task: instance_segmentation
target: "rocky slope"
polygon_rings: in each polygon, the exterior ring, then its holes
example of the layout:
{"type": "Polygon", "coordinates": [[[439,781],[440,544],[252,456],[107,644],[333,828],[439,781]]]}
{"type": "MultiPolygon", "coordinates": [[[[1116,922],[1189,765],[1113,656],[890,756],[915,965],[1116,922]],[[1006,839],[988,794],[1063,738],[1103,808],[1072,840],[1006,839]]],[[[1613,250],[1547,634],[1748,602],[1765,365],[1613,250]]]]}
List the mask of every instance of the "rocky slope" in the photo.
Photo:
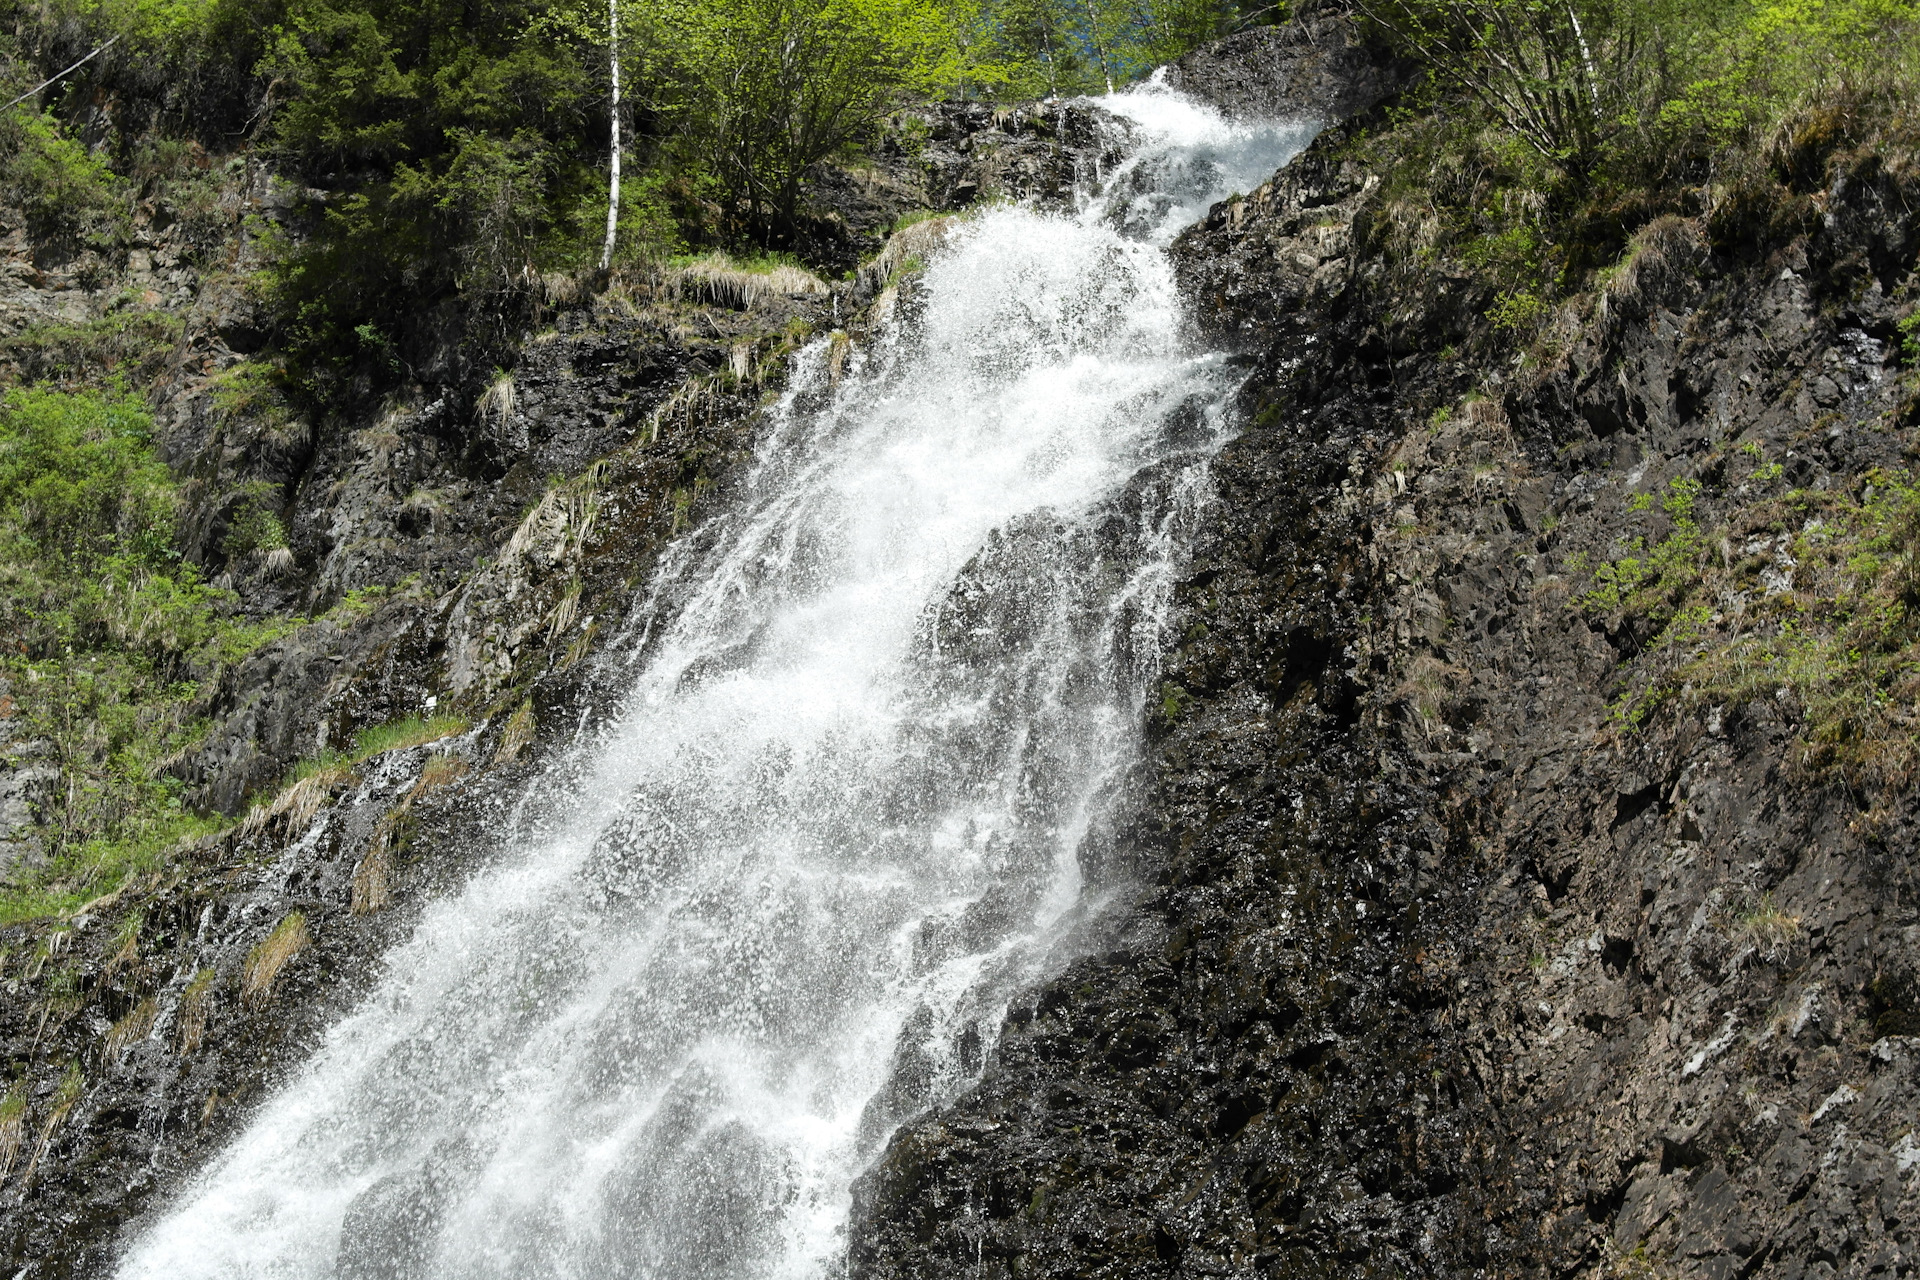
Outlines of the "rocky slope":
{"type": "MultiPolygon", "coordinates": [[[[1811,592],[1788,488],[1845,504],[1906,458],[1916,421],[1896,326],[1913,305],[1912,152],[1816,136],[1759,217],[1692,209],[1645,226],[1602,295],[1549,319],[1527,362],[1487,318],[1498,299],[1473,271],[1422,265],[1366,141],[1388,126],[1362,114],[1249,197],[1217,207],[1177,250],[1197,320],[1249,370],[1208,533],[1183,586],[1146,795],[1121,849],[1088,870],[1124,898],[1061,977],[1016,1005],[977,1089],[908,1125],[860,1188],[850,1261],[855,1276],[1154,1276],[1402,1273],[1791,1275],[1909,1271],[1920,1151],[1911,1040],[1920,1018],[1910,796],[1818,765],[1796,697],[1671,699],[1634,726],[1615,713],[1651,679],[1659,639],[1643,617],[1591,607],[1595,568],[1691,519],[1724,537],[1728,608],[1811,592]]],[[[210,1153],[372,977],[380,952],[490,848],[482,828],[542,818],[511,800],[611,698],[624,618],[664,542],[693,529],[752,444],[752,412],[800,335],[854,327],[917,248],[884,235],[898,214],[996,195],[1059,197],[1111,136],[1084,109],[940,107],[903,117],[872,165],[822,176],[814,257],[835,265],[883,255],[846,282],[748,279],[723,270],[618,283],[552,281],[508,379],[476,372],[410,387],[375,414],[317,421],[230,389],[264,334],[243,293],[248,216],[270,217],[280,196],[242,154],[190,216],[155,204],[113,286],[46,263],[12,224],[0,313],[12,334],[48,315],[97,316],[127,289],[180,326],[150,378],[168,460],[192,483],[189,551],[258,614],[297,620],[209,693],[206,744],[178,765],[202,805],[249,820],[182,852],[175,867],[73,914],[0,929],[0,1041],[26,1106],[0,1113],[0,1252],[33,1277],[104,1274],[121,1232],[210,1153]],[[266,488],[286,526],[289,556],[227,557],[226,532],[266,488]],[[357,753],[363,733],[411,717],[422,726],[357,753]],[[325,747],[344,754],[287,786],[289,768],[325,747]]],[[[1238,112],[1362,113],[1401,78],[1321,6],[1195,58],[1172,78],[1238,112]]],[[[0,816],[26,838],[44,781],[32,745],[6,740],[0,816]]]]}
{"type": "MultiPolygon", "coordinates": [[[[380,957],[433,897],[457,885],[496,847],[500,828],[543,820],[525,785],[618,700],[629,619],[665,543],[697,532],[753,444],[758,408],[778,390],[800,343],[831,336],[835,369],[944,232],[937,218],[888,234],[902,213],[951,211],[985,198],[1063,199],[1082,172],[1112,160],[1124,126],[1096,109],[1070,102],[1006,110],[938,103],[895,118],[871,163],[818,173],[810,222],[816,266],[849,269],[831,283],[803,269],[747,270],[715,257],[614,279],[546,279],[509,370],[466,370],[451,346],[424,376],[367,411],[316,412],[291,402],[260,374],[271,325],[245,283],[262,262],[260,235],[289,206],[284,188],[251,154],[193,158],[191,209],[179,183],[151,183],[132,216],[133,246],[122,262],[63,255],[34,240],[18,214],[0,209],[8,269],[0,282],[0,384],[65,380],[103,356],[145,390],[161,452],[182,483],[183,555],[277,633],[229,666],[194,706],[208,730],[169,767],[196,808],[229,820],[218,833],[172,850],[163,871],[133,879],[74,911],[0,927],[0,1046],[13,1087],[0,1093],[0,1256],[31,1277],[106,1275],[128,1225],[205,1159],[374,978],[380,957]],[[284,547],[237,551],[230,531],[265,511],[285,530],[284,547]]],[[[35,874],[60,775],[0,689],[0,889],[35,874]]]]}
{"type": "Polygon", "coordinates": [[[1809,709],[1783,679],[1778,696],[1678,694],[1643,717],[1627,715],[1666,634],[1595,600],[1596,567],[1696,528],[1718,531],[1701,557],[1728,581],[1697,643],[1708,653],[1770,608],[1809,610],[1826,588],[1795,563],[1901,468],[1915,447],[1915,391],[1895,329],[1913,307],[1919,177],[1910,142],[1809,128],[1758,197],[1644,225],[1600,293],[1556,316],[1523,362],[1487,319],[1499,300],[1476,274],[1415,256],[1364,140],[1390,127],[1379,117],[1333,131],[1251,197],[1217,206],[1177,249],[1199,323],[1249,361],[1241,434],[1218,460],[1219,505],[1185,584],[1150,792],[1128,847],[1140,888],[1112,919],[1104,942],[1013,1011],[980,1086],[904,1130],[858,1190],[855,1276],[1900,1275],[1913,1269],[1920,1184],[1913,797],[1902,774],[1866,784],[1822,763],[1809,709]]]}

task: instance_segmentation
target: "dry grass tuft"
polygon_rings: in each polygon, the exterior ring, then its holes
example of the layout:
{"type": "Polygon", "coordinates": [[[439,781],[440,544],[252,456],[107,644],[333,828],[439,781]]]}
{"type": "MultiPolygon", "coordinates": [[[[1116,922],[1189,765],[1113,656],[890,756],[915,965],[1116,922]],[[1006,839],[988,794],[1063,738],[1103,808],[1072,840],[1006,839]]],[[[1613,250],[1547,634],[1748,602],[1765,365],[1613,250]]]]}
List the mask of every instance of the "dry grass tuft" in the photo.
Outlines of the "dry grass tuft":
{"type": "Polygon", "coordinates": [[[495,763],[505,763],[513,761],[533,740],[536,732],[536,726],[530,699],[517,708],[503,728],[494,759],[495,763]]]}
{"type": "Polygon", "coordinates": [[[180,1006],[179,1052],[184,1056],[195,1052],[203,1042],[211,1008],[211,998],[216,972],[209,967],[199,970],[183,991],[180,1006]]]}
{"type": "Polygon", "coordinates": [[[694,377],[686,380],[651,412],[643,435],[646,443],[654,443],[658,441],[668,420],[677,417],[681,423],[690,427],[695,424],[696,414],[704,410],[704,422],[711,424],[720,401],[720,390],[714,379],[706,377],[694,377]]]}
{"type": "Polygon", "coordinates": [[[23,1081],[16,1081],[0,1103],[0,1181],[4,1180],[13,1167],[24,1139],[26,1127],[27,1100],[23,1081]]]}
{"type": "Polygon", "coordinates": [[[582,585],[579,579],[575,577],[550,612],[547,639],[550,644],[569,630],[577,617],[582,585]]]}
{"type": "Polygon", "coordinates": [[[135,1044],[149,1035],[157,1019],[159,1007],[157,998],[150,995],[110,1028],[105,1039],[105,1058],[116,1069],[123,1065],[126,1053],[135,1044]]]}
{"type": "Polygon", "coordinates": [[[593,621],[571,640],[559,663],[561,669],[570,668],[584,658],[591,649],[592,644],[600,629],[600,622],[593,621]]]}
{"type": "Polygon", "coordinates": [[[138,961],[139,947],[143,919],[136,911],[123,920],[110,945],[113,949],[103,967],[102,978],[110,978],[120,969],[138,961]]]}
{"type": "Polygon", "coordinates": [[[1667,215],[1655,219],[1634,236],[1621,265],[1601,288],[1597,316],[1602,326],[1642,314],[1648,302],[1666,295],[1674,285],[1697,274],[1705,267],[1710,251],[1703,220],[1667,215]]]}
{"type": "Polygon", "coordinates": [[[1769,892],[1734,921],[1734,933],[1737,938],[1751,944],[1762,958],[1771,963],[1776,963],[1788,956],[1799,933],[1800,919],[1781,908],[1769,892]]]}
{"type": "Polygon", "coordinates": [[[242,996],[252,1003],[263,1006],[271,997],[273,984],[288,963],[312,943],[303,913],[295,911],[283,918],[262,942],[254,947],[248,956],[243,975],[242,996]]]}
{"type": "Polygon", "coordinates": [[[369,914],[383,909],[391,900],[392,857],[395,833],[399,814],[389,814],[378,823],[366,849],[352,873],[350,913],[357,915],[369,914]]]}
{"type": "Polygon", "coordinates": [[[451,784],[469,772],[469,764],[457,757],[444,754],[435,754],[425,764],[409,798],[409,804],[412,798],[451,784]]]}
{"type": "Polygon", "coordinates": [[[498,426],[504,426],[512,416],[516,406],[517,398],[515,377],[510,373],[501,372],[496,376],[479,398],[476,408],[482,418],[491,418],[498,426]]]}
{"type": "Polygon", "coordinates": [[[540,291],[547,305],[556,309],[564,309],[578,303],[586,292],[581,279],[575,274],[563,272],[543,273],[539,278],[540,291]]]}
{"type": "Polygon", "coordinates": [[[22,1178],[23,1187],[31,1184],[38,1165],[48,1148],[54,1135],[77,1104],[84,1091],[84,1076],[77,1061],[70,1063],[53,1095],[48,1116],[34,1154],[22,1178]]]}
{"type": "Polygon", "coordinates": [[[263,828],[276,819],[285,819],[285,830],[290,834],[303,831],[331,797],[333,791],[352,776],[351,768],[342,762],[315,767],[285,788],[269,804],[254,807],[242,824],[242,834],[250,834],[263,828]]]}
{"type": "Polygon", "coordinates": [[[942,245],[959,219],[954,214],[922,220],[893,233],[879,254],[859,269],[859,284],[877,294],[892,285],[900,273],[925,258],[942,245]]]}
{"type": "Polygon", "coordinates": [[[583,545],[590,535],[601,505],[600,489],[605,477],[605,462],[597,462],[575,479],[550,488],[523,519],[501,551],[500,560],[505,564],[539,552],[552,565],[560,564],[569,550],[583,545]]]}
{"type": "Polygon", "coordinates": [[[759,271],[742,266],[724,252],[717,251],[703,256],[665,275],[660,291],[669,300],[712,304],[747,312],[774,298],[799,296],[822,297],[831,293],[829,285],[801,267],[783,264],[759,271]]]}

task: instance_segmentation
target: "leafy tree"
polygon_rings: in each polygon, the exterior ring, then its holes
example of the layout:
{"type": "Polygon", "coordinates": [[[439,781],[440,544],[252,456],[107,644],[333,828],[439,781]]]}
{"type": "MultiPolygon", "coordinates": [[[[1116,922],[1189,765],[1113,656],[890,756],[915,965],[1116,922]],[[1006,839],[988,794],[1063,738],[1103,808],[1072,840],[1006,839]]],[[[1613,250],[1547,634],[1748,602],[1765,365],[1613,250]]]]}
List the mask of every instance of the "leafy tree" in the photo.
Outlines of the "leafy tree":
{"type": "Polygon", "coordinates": [[[1085,86],[1087,70],[1074,24],[1074,7],[1071,0],[1005,0],[997,9],[994,39],[1009,69],[1008,87],[1016,97],[1057,97],[1085,86]]]}
{"type": "Polygon", "coordinates": [[[1360,9],[1407,51],[1425,62],[1441,87],[1478,101],[1502,126],[1569,177],[1583,183],[1613,159],[1658,166],[1661,157],[1725,145],[1826,89],[1845,82],[1859,88],[1877,83],[1897,94],[1910,80],[1919,7],[1911,0],[1357,0],[1360,9]]]}
{"type": "Polygon", "coordinates": [[[1254,0],[996,0],[986,8],[981,21],[998,64],[1003,95],[1020,98],[1106,92],[1127,83],[1217,37],[1285,16],[1285,4],[1261,4],[1254,0]]]}
{"type": "Polygon", "coordinates": [[[1613,136],[1623,128],[1647,42],[1643,7],[1632,0],[1359,0],[1363,11],[1423,57],[1441,82],[1476,99],[1537,152],[1570,173],[1584,173],[1613,136]]]}
{"type": "Polygon", "coordinates": [[[531,0],[290,0],[260,68],[275,87],[271,149],[283,167],[328,197],[305,205],[306,236],[283,246],[269,283],[305,375],[323,378],[357,370],[383,375],[428,361],[454,332],[488,345],[510,336],[541,271],[578,264],[594,241],[581,216],[598,181],[599,154],[587,141],[603,101],[592,61],[568,34],[538,21],[546,10],[531,0]],[[433,307],[463,297],[461,317],[435,316],[433,307]]]}
{"type": "Polygon", "coordinates": [[[794,224],[804,174],[810,167],[848,148],[902,101],[937,93],[959,80],[963,69],[957,33],[947,10],[933,0],[670,0],[661,10],[674,71],[681,92],[685,137],[745,215],[749,228],[779,233],[794,224]]]}

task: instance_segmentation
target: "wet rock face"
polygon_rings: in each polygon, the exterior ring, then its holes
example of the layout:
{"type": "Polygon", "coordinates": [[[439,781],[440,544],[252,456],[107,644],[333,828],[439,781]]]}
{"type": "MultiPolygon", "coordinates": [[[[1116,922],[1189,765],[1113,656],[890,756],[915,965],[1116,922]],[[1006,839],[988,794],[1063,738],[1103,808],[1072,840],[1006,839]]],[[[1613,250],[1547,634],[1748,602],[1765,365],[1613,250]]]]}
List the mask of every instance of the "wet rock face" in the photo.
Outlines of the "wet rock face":
{"type": "Polygon", "coordinates": [[[1253,28],[1209,44],[1168,66],[1164,82],[1190,95],[1212,103],[1232,119],[1314,118],[1330,125],[1364,112],[1402,87],[1414,69],[1387,57],[1365,43],[1343,4],[1313,0],[1293,6],[1291,21],[1253,28]]]}
{"type": "MultiPolygon", "coordinates": [[[[561,741],[619,702],[621,664],[603,660],[666,544],[724,501],[737,463],[750,455],[759,407],[803,336],[845,326],[861,339],[875,312],[899,295],[897,270],[941,233],[928,221],[833,291],[681,299],[672,291],[620,285],[600,295],[552,287],[508,377],[467,377],[404,388],[379,408],[312,421],[277,402],[238,411],[218,393],[257,336],[244,297],[169,251],[185,333],[151,386],[162,453],[183,482],[186,554],[236,593],[252,616],[299,615],[291,632],[253,652],[203,693],[207,740],[171,766],[201,808],[238,815],[256,798],[273,801],[260,818],[170,854],[163,875],[140,878],[74,916],[0,927],[0,1049],[28,1104],[17,1127],[0,1111],[0,1255],[40,1278],[109,1275],[120,1244],[243,1124],[249,1110],[308,1055],[328,1024],[352,1007],[425,902],[460,885],[510,823],[541,818],[527,783],[561,741]],[[304,801],[285,782],[293,762],[348,749],[361,729],[451,711],[467,717],[464,732],[320,772],[304,801]],[[288,534],[284,558],[227,556],[223,539],[242,502],[263,490],[288,534]],[[297,916],[299,944],[265,985],[254,983],[260,947],[297,916]]],[[[948,107],[941,140],[853,205],[837,236],[881,236],[898,207],[939,206],[961,188],[990,192],[1007,175],[1071,182],[1076,138],[1099,113],[984,116],[948,107]]],[[[29,867],[41,853],[31,828],[54,780],[40,743],[16,738],[9,694],[0,686],[0,876],[29,867]]],[[[431,1180],[376,1187],[353,1208],[358,1242],[339,1262],[343,1276],[407,1274],[409,1225],[437,1212],[431,1180]]],[[[57,314],[82,319],[103,298],[17,271],[0,283],[0,329],[57,314]]],[[[274,190],[257,167],[233,164],[230,235],[243,236],[247,214],[272,217],[274,190]]],[[[235,239],[231,256],[257,265],[252,242],[235,239]]]]}
{"type": "Polygon", "coordinates": [[[1181,591],[1153,781],[1125,851],[1139,886],[1086,955],[1012,1011],[977,1089],[907,1125],[857,1190],[851,1269],[857,1277],[1418,1274],[1777,1276],[1903,1273],[1913,1256],[1920,1193],[1914,944],[1920,937],[1910,794],[1870,800],[1804,765],[1800,712],[1781,700],[1663,712],[1631,734],[1609,716],[1621,663],[1647,642],[1573,607],[1568,561],[1615,556],[1628,496],[1708,469],[1733,439],[1751,439],[1810,489],[1857,487],[1866,468],[1902,465],[1908,445],[1890,333],[1919,246],[1910,169],[1865,161],[1831,184],[1820,224],[1728,238],[1685,218],[1650,227],[1636,273],[1552,369],[1524,379],[1457,359],[1490,302],[1465,280],[1388,271],[1368,172],[1349,161],[1337,129],[1257,193],[1217,208],[1176,250],[1200,322],[1250,362],[1241,435],[1218,460],[1219,507],[1181,591]],[[1492,393],[1445,421],[1424,412],[1478,387],[1492,393]]]}

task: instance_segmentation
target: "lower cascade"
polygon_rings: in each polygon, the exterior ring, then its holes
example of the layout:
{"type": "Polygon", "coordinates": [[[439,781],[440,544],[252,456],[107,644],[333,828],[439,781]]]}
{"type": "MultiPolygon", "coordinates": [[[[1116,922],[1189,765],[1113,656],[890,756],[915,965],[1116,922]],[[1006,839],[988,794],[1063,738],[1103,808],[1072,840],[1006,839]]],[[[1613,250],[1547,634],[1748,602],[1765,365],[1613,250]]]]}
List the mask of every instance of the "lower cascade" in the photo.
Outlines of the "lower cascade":
{"type": "Polygon", "coordinates": [[[1164,245],[1214,199],[1259,184],[1312,135],[1307,125],[1238,125],[1152,84],[1102,101],[1124,124],[1130,154],[1070,216],[1005,205],[957,222],[864,349],[824,340],[803,352],[730,510],[679,542],[631,624],[621,709],[561,761],[517,820],[501,822],[499,856],[460,892],[433,905],[385,963],[375,989],[124,1258],[123,1277],[807,1277],[840,1270],[852,1182],[904,1118],[963,1089],[981,1070],[1010,994],[1047,972],[1088,906],[1082,873],[1107,848],[1152,695],[1165,601],[1228,423],[1221,407],[1235,377],[1219,356],[1192,351],[1164,245]]]}

